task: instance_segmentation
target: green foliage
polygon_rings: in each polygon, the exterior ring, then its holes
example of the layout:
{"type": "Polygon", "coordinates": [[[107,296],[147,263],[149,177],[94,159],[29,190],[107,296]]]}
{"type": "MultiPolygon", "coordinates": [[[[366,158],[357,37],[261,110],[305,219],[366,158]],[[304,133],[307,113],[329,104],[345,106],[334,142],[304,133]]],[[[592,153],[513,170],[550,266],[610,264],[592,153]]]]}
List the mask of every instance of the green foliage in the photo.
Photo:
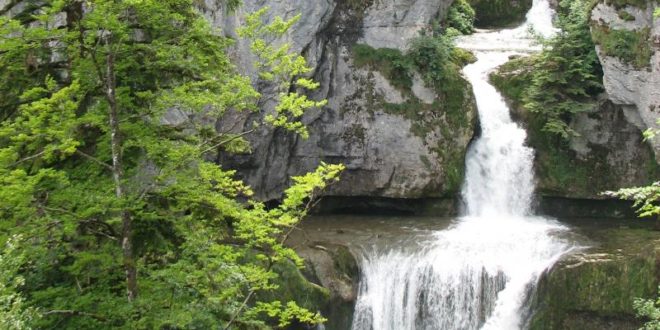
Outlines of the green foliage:
{"type": "Polygon", "coordinates": [[[412,77],[414,71],[420,72],[427,86],[433,88],[448,97],[454,96],[453,91],[445,90],[450,88],[451,83],[460,78],[460,71],[463,66],[476,60],[473,54],[468,51],[454,47],[452,38],[446,35],[433,32],[433,33],[423,33],[411,40],[409,51],[405,54],[396,49],[385,48],[375,49],[367,45],[359,44],[353,46],[354,63],[359,67],[367,66],[382,73],[395,87],[403,91],[408,91],[412,86],[412,77]]]}
{"type": "Polygon", "coordinates": [[[592,29],[592,34],[594,42],[600,46],[604,55],[609,56],[616,57],[638,69],[642,69],[646,67],[650,66],[650,61],[653,54],[652,47],[652,42],[650,36],[650,28],[645,28],[638,30],[615,29],[602,25],[595,25],[592,29]]]}
{"type": "Polygon", "coordinates": [[[391,82],[394,87],[404,90],[412,88],[412,76],[413,64],[408,57],[401,53],[398,49],[384,48],[376,49],[364,44],[355,44],[352,50],[355,64],[360,67],[367,66],[380,72],[391,82]]]}
{"type": "Polygon", "coordinates": [[[470,5],[467,0],[458,0],[453,2],[448,11],[447,16],[447,23],[448,27],[456,30],[462,34],[469,34],[474,32],[475,12],[473,8],[470,5]]]}
{"type": "Polygon", "coordinates": [[[619,9],[617,12],[617,16],[621,19],[625,21],[633,21],[635,20],[635,16],[631,14],[627,11],[623,9],[619,9]]]}
{"type": "Polygon", "coordinates": [[[660,182],[656,182],[651,185],[643,187],[627,188],[621,189],[615,192],[606,192],[605,194],[609,196],[635,201],[634,207],[636,207],[640,217],[647,217],[660,215],[660,205],[658,204],[660,201],[660,182]]]}
{"type": "MultiPolygon", "coordinates": [[[[604,192],[605,195],[634,201],[633,207],[637,208],[637,212],[640,217],[660,216],[660,180],[648,186],[631,188],[626,188],[615,191],[610,191],[604,192]]],[[[644,138],[646,140],[655,139],[659,133],[660,135],[660,130],[651,128],[643,132],[644,138]]],[[[658,120],[657,124],[660,124],[660,120],[658,120]]]]}
{"type": "Polygon", "coordinates": [[[34,309],[26,306],[25,298],[21,295],[20,290],[25,284],[25,279],[20,274],[20,268],[25,264],[25,255],[19,251],[20,237],[15,236],[7,240],[2,250],[0,250],[0,328],[10,330],[18,330],[31,329],[30,325],[37,316],[34,309]]]}
{"type": "Polygon", "coordinates": [[[535,60],[532,56],[521,56],[510,60],[501,66],[494,72],[489,75],[489,80],[500,92],[514,103],[515,108],[521,106],[526,92],[529,87],[529,83],[532,79],[533,71],[535,60]]]}
{"type": "Polygon", "coordinates": [[[532,6],[532,0],[519,0],[515,1],[509,0],[469,0],[470,4],[476,13],[476,26],[484,28],[511,27],[523,22],[526,14],[532,6]]]}
{"type": "Polygon", "coordinates": [[[294,91],[290,91],[291,87],[296,87],[302,90],[310,90],[318,88],[318,84],[309,79],[298,77],[311,71],[303,57],[297,54],[290,53],[290,45],[285,43],[277,48],[265,40],[283,36],[290,27],[300,19],[300,14],[286,21],[278,17],[269,24],[264,24],[263,19],[264,14],[269,10],[267,6],[246,17],[246,26],[239,30],[239,36],[251,39],[251,50],[259,58],[255,64],[262,79],[275,84],[276,90],[280,92],[280,101],[276,109],[276,114],[268,114],[265,118],[266,122],[276,127],[281,127],[299,134],[304,138],[309,137],[305,126],[299,121],[305,110],[316,107],[321,107],[328,103],[324,100],[320,101],[309,100],[306,95],[294,91]]]}
{"type": "MultiPolygon", "coordinates": [[[[252,198],[252,191],[230,171],[210,161],[217,151],[247,152],[250,146],[243,137],[250,132],[216,132],[216,120],[232,120],[227,111],[256,111],[259,95],[248,78],[237,73],[227,54],[231,41],[212,28],[190,0],[144,0],[122,1],[97,0],[84,4],[78,1],[59,0],[46,3],[29,25],[4,17],[0,19],[0,78],[16,82],[0,86],[0,244],[17,234],[24,236],[19,252],[2,252],[0,263],[3,278],[1,319],[19,327],[87,329],[91,328],[162,329],[254,328],[288,324],[293,321],[317,323],[323,318],[301,307],[296,301],[260,300],[260,293],[277,289],[280,274],[274,265],[286,261],[302,267],[301,259],[284,244],[290,232],[304,218],[321,189],[338,178],[343,166],[322,164],[315,172],[295,178],[280,206],[269,208],[252,198]],[[127,302],[128,281],[124,271],[131,267],[137,270],[137,297],[127,302]],[[69,13],[67,26],[57,29],[45,28],[62,11],[69,13]],[[166,123],[163,116],[174,109],[189,118],[181,123],[166,123]],[[245,313],[259,306],[271,306],[262,313],[245,313]],[[36,307],[42,318],[31,317],[36,307]]],[[[263,40],[279,37],[298,19],[263,22],[264,9],[250,16],[240,34],[249,39],[261,80],[281,93],[274,113],[266,116],[262,123],[283,128],[305,137],[308,133],[300,120],[304,110],[326,104],[308,99],[303,92],[319,86],[304,75],[310,71],[301,55],[291,55],[287,44],[276,48],[263,40]]],[[[226,3],[231,7],[239,3],[233,0],[226,3]]]]}
{"type": "Polygon", "coordinates": [[[561,11],[567,14],[559,16],[557,24],[561,31],[554,37],[544,42],[544,49],[541,54],[536,57],[531,82],[525,91],[523,97],[525,107],[531,111],[541,114],[544,118],[544,130],[562,137],[567,138],[576,133],[568,127],[568,122],[573,114],[586,110],[593,106],[593,97],[602,91],[602,70],[589,31],[589,3],[585,0],[576,1],[562,0],[560,4],[561,11]]]}
{"type": "Polygon", "coordinates": [[[619,9],[623,8],[627,6],[631,6],[639,8],[646,9],[647,7],[648,1],[646,0],[607,0],[606,3],[613,6],[617,9],[619,9]]]}
{"type": "Polygon", "coordinates": [[[452,60],[452,52],[454,48],[452,39],[443,35],[437,36],[433,34],[422,34],[411,41],[408,54],[415,66],[422,75],[425,81],[429,87],[435,87],[445,79],[449,78],[451,67],[454,64],[452,60]]]}
{"type": "Polygon", "coordinates": [[[633,305],[638,317],[642,318],[647,320],[644,325],[641,329],[646,330],[656,330],[660,329],[660,297],[656,300],[650,299],[643,299],[639,298],[635,300],[633,305]]]}

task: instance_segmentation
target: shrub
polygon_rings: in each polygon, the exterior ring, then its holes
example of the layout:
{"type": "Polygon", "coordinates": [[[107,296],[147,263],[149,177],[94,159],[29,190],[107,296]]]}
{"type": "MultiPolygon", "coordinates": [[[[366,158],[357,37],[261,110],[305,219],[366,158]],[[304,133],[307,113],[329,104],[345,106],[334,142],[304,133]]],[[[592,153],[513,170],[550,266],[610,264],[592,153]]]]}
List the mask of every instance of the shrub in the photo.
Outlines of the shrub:
{"type": "Polygon", "coordinates": [[[541,115],[545,121],[544,130],[567,138],[575,134],[568,126],[572,114],[586,110],[592,106],[594,96],[602,91],[602,71],[589,30],[589,4],[587,0],[572,1],[568,0],[561,0],[560,5],[560,13],[566,13],[559,16],[558,26],[562,29],[556,36],[544,42],[544,50],[535,58],[534,69],[530,85],[524,92],[523,101],[526,108],[541,115]]]}
{"type": "Polygon", "coordinates": [[[462,34],[469,34],[474,31],[475,13],[474,9],[470,5],[466,0],[458,0],[453,3],[449,9],[447,16],[447,23],[448,27],[452,28],[458,31],[462,34]]]}

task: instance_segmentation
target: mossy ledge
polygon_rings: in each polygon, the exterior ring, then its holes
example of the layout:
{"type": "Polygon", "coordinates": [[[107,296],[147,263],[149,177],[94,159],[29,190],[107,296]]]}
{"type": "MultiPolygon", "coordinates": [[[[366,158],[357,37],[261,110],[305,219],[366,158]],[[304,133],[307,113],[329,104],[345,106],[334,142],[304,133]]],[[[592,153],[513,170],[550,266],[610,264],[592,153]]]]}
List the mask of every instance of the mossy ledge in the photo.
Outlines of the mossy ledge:
{"type": "Polygon", "coordinates": [[[600,229],[589,228],[589,237],[596,247],[573,255],[558,263],[541,278],[531,304],[534,313],[530,320],[530,329],[535,330],[557,329],[608,330],[638,329],[643,322],[635,317],[633,302],[636,298],[650,298],[655,296],[658,283],[658,262],[660,262],[660,232],[645,229],[613,228],[603,229],[603,225],[599,224],[600,229]]]}
{"type": "Polygon", "coordinates": [[[591,29],[592,37],[594,41],[600,48],[604,55],[618,58],[624,62],[629,64],[638,69],[642,69],[650,66],[651,60],[653,53],[653,47],[650,35],[650,28],[647,27],[639,30],[614,29],[604,25],[598,24],[594,24],[591,29]]]}

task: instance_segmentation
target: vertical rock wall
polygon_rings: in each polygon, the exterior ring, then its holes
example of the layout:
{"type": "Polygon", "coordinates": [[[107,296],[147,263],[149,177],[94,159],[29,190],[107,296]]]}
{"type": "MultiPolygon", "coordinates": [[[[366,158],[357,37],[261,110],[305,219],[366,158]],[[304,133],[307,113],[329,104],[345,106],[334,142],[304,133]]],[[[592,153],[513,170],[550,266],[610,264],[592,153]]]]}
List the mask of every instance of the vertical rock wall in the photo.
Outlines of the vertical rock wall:
{"type": "MultiPolygon", "coordinates": [[[[615,103],[629,109],[626,113],[630,122],[636,124],[640,129],[653,128],[660,128],[657,122],[660,117],[660,18],[654,16],[655,9],[660,7],[660,3],[654,0],[646,1],[599,1],[592,10],[592,34],[597,45],[597,50],[604,72],[604,85],[609,98],[615,103]]],[[[656,155],[656,160],[660,161],[660,139],[650,140],[656,155]]]]}
{"type": "MultiPolygon", "coordinates": [[[[406,51],[410,41],[435,20],[444,16],[452,0],[375,0],[371,1],[333,0],[306,1],[302,0],[268,1],[246,0],[238,12],[228,15],[217,1],[207,0],[204,6],[206,14],[215,26],[222,28],[227,35],[232,36],[246,14],[266,5],[270,5],[269,20],[278,15],[288,18],[300,13],[302,18],[283,39],[272,42],[290,42],[293,50],[304,55],[314,69],[313,76],[322,86],[312,96],[317,99],[328,99],[328,106],[307,113],[303,121],[309,126],[310,138],[305,140],[282,131],[263,128],[250,137],[254,150],[250,155],[234,156],[220,155],[220,162],[225,166],[237,168],[259,197],[265,199],[278,198],[289,182],[289,177],[313,170],[321,161],[346,164],[347,169],[340,182],[329,190],[329,194],[341,196],[362,196],[408,198],[450,196],[458,191],[462,176],[464,155],[476,124],[476,110],[469,87],[462,110],[466,114],[459,123],[449,121],[438,103],[443,101],[415,75],[411,93],[397,88],[374,68],[355,66],[352,50],[356,44],[365,44],[375,48],[390,48],[406,51]]],[[[273,110],[272,92],[260,85],[263,95],[260,114],[237,114],[242,123],[251,123],[254,117],[273,110]]],[[[249,68],[254,60],[243,42],[238,40],[234,56],[241,67],[249,68]]],[[[240,131],[244,127],[230,127],[228,122],[218,124],[219,129],[233,129],[240,131]]],[[[245,74],[254,75],[248,68],[245,74]]]]}

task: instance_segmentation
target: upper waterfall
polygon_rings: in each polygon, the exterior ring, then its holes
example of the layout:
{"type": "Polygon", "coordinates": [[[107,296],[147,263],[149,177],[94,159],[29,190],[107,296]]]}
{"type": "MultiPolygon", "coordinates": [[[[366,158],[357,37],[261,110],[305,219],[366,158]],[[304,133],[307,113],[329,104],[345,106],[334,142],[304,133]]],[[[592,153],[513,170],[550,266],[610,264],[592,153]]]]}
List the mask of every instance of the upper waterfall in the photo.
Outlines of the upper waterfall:
{"type": "Polygon", "coordinates": [[[547,37],[556,32],[552,24],[553,11],[546,0],[535,0],[532,8],[527,15],[527,21],[519,27],[505,30],[481,32],[458,39],[458,46],[475,52],[478,61],[464,68],[464,73],[472,84],[477,103],[482,131],[480,138],[476,141],[469,151],[466,164],[466,178],[462,194],[466,205],[466,215],[473,216],[502,215],[529,215],[534,188],[533,150],[525,146],[526,132],[511,120],[508,107],[500,93],[488,82],[488,75],[491,70],[507,62],[512,55],[537,51],[533,36],[533,32],[547,37]]]}
{"type": "Polygon", "coordinates": [[[521,25],[515,28],[499,30],[477,30],[477,33],[467,36],[462,37],[457,40],[457,45],[462,48],[474,51],[489,51],[512,52],[525,53],[536,52],[540,50],[540,46],[537,44],[535,36],[546,38],[553,36],[557,31],[552,22],[555,13],[547,0],[534,0],[532,7],[526,16],[526,21],[521,25]]]}

